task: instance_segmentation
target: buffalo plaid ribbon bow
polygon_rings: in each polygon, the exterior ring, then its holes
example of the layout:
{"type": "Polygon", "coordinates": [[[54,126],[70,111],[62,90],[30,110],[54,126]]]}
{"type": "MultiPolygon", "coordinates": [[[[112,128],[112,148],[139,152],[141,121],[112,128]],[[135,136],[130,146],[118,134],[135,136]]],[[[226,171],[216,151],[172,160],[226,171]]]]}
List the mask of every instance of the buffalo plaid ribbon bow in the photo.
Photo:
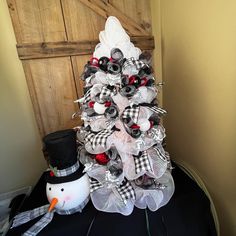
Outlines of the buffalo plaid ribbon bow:
{"type": "Polygon", "coordinates": [[[111,97],[117,94],[117,91],[115,87],[113,86],[109,86],[109,85],[107,86],[103,86],[101,90],[101,93],[100,93],[99,97],[101,100],[105,100],[107,97],[111,97]]]}
{"type": "Polygon", "coordinates": [[[148,155],[147,151],[143,151],[142,153],[141,151],[141,155],[133,156],[134,157],[135,169],[136,174],[140,173],[142,171],[150,171],[152,170],[148,156],[148,155]]]}
{"type": "Polygon", "coordinates": [[[106,147],[106,143],[108,138],[114,131],[115,130],[110,130],[104,129],[106,130],[103,130],[97,133],[96,134],[92,132],[88,132],[85,136],[85,142],[89,142],[91,144],[92,148],[93,149],[94,149],[99,145],[105,148],[106,147]]]}
{"type": "Polygon", "coordinates": [[[149,67],[147,64],[140,60],[136,60],[132,57],[128,59],[124,62],[122,70],[123,69],[124,71],[127,67],[131,66],[135,66],[137,70],[138,70],[144,67],[145,66],[149,67]]]}
{"type": "Polygon", "coordinates": [[[122,119],[129,118],[131,118],[134,123],[137,123],[139,114],[139,106],[135,106],[135,105],[131,107],[127,107],[122,114],[122,119]]]}

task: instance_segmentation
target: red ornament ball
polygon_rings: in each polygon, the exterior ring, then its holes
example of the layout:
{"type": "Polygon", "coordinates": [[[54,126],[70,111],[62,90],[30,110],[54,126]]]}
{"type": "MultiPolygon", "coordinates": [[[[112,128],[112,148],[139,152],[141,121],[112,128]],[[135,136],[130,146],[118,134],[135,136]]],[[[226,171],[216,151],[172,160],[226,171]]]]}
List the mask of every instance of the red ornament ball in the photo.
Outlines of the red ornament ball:
{"type": "Polygon", "coordinates": [[[53,171],[50,171],[50,176],[53,177],[54,175],[53,171]]]}
{"type": "Polygon", "coordinates": [[[95,155],[95,159],[98,163],[98,164],[102,165],[106,165],[110,160],[108,156],[104,153],[99,153],[101,154],[97,154],[95,155]]]}
{"type": "Polygon", "coordinates": [[[110,107],[111,106],[111,102],[110,101],[106,101],[105,103],[105,107],[110,107]]]}
{"type": "Polygon", "coordinates": [[[90,101],[88,104],[89,107],[92,108],[94,107],[95,102],[94,101],[90,101]]]}

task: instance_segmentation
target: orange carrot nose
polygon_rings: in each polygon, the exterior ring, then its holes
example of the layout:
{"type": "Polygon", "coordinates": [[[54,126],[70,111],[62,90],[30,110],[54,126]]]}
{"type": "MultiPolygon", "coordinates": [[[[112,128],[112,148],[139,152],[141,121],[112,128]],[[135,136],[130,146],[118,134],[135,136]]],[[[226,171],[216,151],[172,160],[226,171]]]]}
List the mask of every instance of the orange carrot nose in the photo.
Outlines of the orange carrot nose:
{"type": "Polygon", "coordinates": [[[58,199],[57,198],[53,198],[51,202],[49,207],[48,212],[51,212],[54,208],[57,203],[58,203],[58,199]]]}

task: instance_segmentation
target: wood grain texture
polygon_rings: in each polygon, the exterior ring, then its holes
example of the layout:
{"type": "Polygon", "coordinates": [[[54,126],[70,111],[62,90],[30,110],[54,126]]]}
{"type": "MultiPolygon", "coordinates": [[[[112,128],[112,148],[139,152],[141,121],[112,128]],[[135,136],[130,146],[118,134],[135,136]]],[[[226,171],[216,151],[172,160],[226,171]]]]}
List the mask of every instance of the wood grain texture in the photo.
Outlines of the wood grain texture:
{"type": "MultiPolygon", "coordinates": [[[[97,43],[100,41],[96,40],[92,40],[90,41],[75,41],[69,42],[71,41],[59,42],[48,42],[24,44],[18,44],[17,47],[18,55],[21,60],[30,59],[48,58],[57,57],[71,56],[78,55],[91,55],[93,52],[97,43]]],[[[143,50],[154,50],[154,38],[151,36],[134,36],[130,39],[135,45],[143,50]]]]}
{"type": "MultiPolygon", "coordinates": [[[[73,125],[77,125],[78,121],[72,120],[71,116],[77,109],[78,105],[72,102],[77,99],[77,95],[71,64],[70,57],[66,57],[64,58],[57,58],[38,60],[28,60],[23,62],[23,67],[25,72],[26,78],[32,101],[35,115],[41,136],[59,129],[73,127],[73,125]]],[[[37,45],[38,42],[43,42],[47,41],[52,42],[65,41],[67,38],[60,0],[39,0],[8,0],[9,9],[18,44],[37,45]]]]}
{"type": "Polygon", "coordinates": [[[66,41],[66,34],[63,21],[62,9],[61,8],[60,0],[24,0],[7,0],[8,5],[14,28],[17,41],[17,43],[34,43],[48,41],[66,41]]]}
{"type": "Polygon", "coordinates": [[[71,57],[72,61],[72,64],[75,77],[76,88],[78,96],[78,97],[82,97],[84,93],[83,94],[83,89],[84,83],[80,78],[85,64],[90,60],[91,56],[89,55],[85,55],[83,56],[73,56],[71,57]]]}
{"type": "Polygon", "coordinates": [[[152,30],[151,25],[150,3],[148,0],[124,0],[120,1],[114,0],[109,0],[109,2],[114,8],[118,9],[125,15],[132,19],[143,29],[150,35],[152,30]]]}
{"type": "Polygon", "coordinates": [[[63,11],[65,25],[67,32],[67,36],[69,41],[80,42],[76,47],[78,51],[81,45],[86,46],[86,42],[88,47],[83,49],[83,53],[81,53],[80,56],[72,56],[74,55],[78,55],[80,54],[71,54],[71,60],[78,97],[83,97],[83,82],[80,78],[83,71],[84,66],[92,55],[95,47],[98,42],[98,36],[100,31],[104,29],[105,22],[105,18],[90,9],[78,0],[61,0],[62,7],[63,11]],[[85,43],[80,43],[84,41],[85,43]]]}
{"type": "Polygon", "coordinates": [[[37,116],[36,115],[37,120],[40,125],[40,133],[43,135],[55,131],[59,129],[70,128],[78,124],[78,120],[71,120],[71,115],[78,110],[78,105],[72,102],[77,99],[77,95],[74,82],[72,69],[71,66],[71,62],[69,57],[64,58],[56,58],[49,59],[29,61],[24,61],[24,67],[28,85],[29,89],[31,92],[31,98],[33,102],[37,116]]]}
{"type": "Polygon", "coordinates": [[[98,36],[100,31],[104,29],[105,21],[107,19],[105,19],[87,7],[78,0],[61,0],[62,4],[64,16],[68,39],[70,41],[91,41],[98,40],[98,36]]]}

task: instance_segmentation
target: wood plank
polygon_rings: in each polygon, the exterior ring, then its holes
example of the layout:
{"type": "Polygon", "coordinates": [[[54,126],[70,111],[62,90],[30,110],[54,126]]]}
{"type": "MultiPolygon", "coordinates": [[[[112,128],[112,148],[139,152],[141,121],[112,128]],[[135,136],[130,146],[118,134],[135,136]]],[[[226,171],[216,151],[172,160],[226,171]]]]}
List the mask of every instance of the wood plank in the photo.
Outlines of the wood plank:
{"type": "Polygon", "coordinates": [[[87,7],[78,0],[61,0],[62,4],[64,19],[65,22],[68,39],[68,41],[82,41],[93,40],[93,41],[98,39],[99,32],[104,29],[105,21],[105,19],[101,16],[87,7]]]}
{"type": "Polygon", "coordinates": [[[17,41],[17,43],[34,43],[44,41],[66,41],[66,36],[62,13],[60,0],[39,0],[7,0],[8,5],[17,41]]]}
{"type": "Polygon", "coordinates": [[[150,1],[148,0],[118,0],[120,1],[114,0],[109,0],[109,3],[117,9],[118,9],[125,15],[132,19],[136,22],[151,35],[151,30],[152,32],[151,26],[151,22],[150,5],[150,1]]]}
{"type": "MultiPolygon", "coordinates": [[[[65,57],[63,58],[54,58],[39,60],[27,60],[23,61],[23,65],[36,119],[41,136],[59,129],[70,128],[76,126],[80,121],[78,118],[74,120],[71,119],[71,115],[78,110],[78,105],[73,103],[77,96],[70,57],[65,57]]],[[[7,0],[18,44],[32,45],[46,41],[50,42],[65,41],[67,40],[67,36],[65,28],[63,14],[60,0],[7,0]]],[[[45,45],[40,44],[42,48],[45,45]]],[[[26,50],[30,50],[28,46],[26,50]]]]}
{"type": "Polygon", "coordinates": [[[41,137],[43,137],[46,132],[46,131],[44,128],[42,117],[42,116],[37,95],[34,84],[33,76],[31,70],[30,64],[32,64],[28,61],[22,61],[22,63],[24,71],[26,78],[26,80],[32,103],[35,117],[41,137]]]}
{"type": "Polygon", "coordinates": [[[91,57],[93,55],[85,55],[81,56],[75,56],[71,57],[72,61],[73,69],[75,76],[75,80],[77,92],[79,98],[80,98],[84,95],[83,90],[84,83],[81,79],[81,75],[84,69],[84,66],[91,57]]]}
{"type": "Polygon", "coordinates": [[[72,114],[78,110],[78,105],[72,102],[77,99],[77,95],[74,82],[72,69],[71,66],[71,62],[69,56],[64,58],[53,58],[41,60],[24,61],[25,74],[26,74],[28,86],[31,94],[31,98],[35,109],[37,121],[39,125],[41,135],[43,136],[46,134],[60,129],[71,128],[77,125],[80,123],[79,118],[72,120],[71,118],[72,114]]]}
{"type": "MultiPolygon", "coordinates": [[[[41,43],[19,44],[17,46],[18,55],[21,60],[30,59],[49,58],[56,57],[60,57],[80,55],[87,55],[92,54],[96,45],[100,41],[96,40],[91,41],[77,41],[69,42],[71,41],[41,43]]],[[[143,50],[154,50],[154,38],[151,36],[134,36],[130,39],[135,45],[143,50]]]]}
{"type": "Polygon", "coordinates": [[[87,62],[91,56],[95,47],[98,42],[98,36],[100,31],[104,29],[105,22],[105,18],[104,18],[93,11],[78,0],[61,0],[62,8],[64,19],[68,40],[69,41],[75,41],[77,42],[72,53],[70,53],[72,66],[78,97],[83,97],[83,82],[80,78],[83,71],[84,66],[87,62]]]}
{"type": "MultiPolygon", "coordinates": [[[[120,20],[123,27],[132,35],[149,35],[149,32],[146,31],[143,26],[138,23],[130,17],[126,15],[121,11],[117,8],[108,2],[110,1],[92,0],[78,0],[81,2],[92,10],[106,19],[107,17],[111,15],[115,16],[120,20]]],[[[133,12],[136,9],[132,9],[133,12]]]]}

